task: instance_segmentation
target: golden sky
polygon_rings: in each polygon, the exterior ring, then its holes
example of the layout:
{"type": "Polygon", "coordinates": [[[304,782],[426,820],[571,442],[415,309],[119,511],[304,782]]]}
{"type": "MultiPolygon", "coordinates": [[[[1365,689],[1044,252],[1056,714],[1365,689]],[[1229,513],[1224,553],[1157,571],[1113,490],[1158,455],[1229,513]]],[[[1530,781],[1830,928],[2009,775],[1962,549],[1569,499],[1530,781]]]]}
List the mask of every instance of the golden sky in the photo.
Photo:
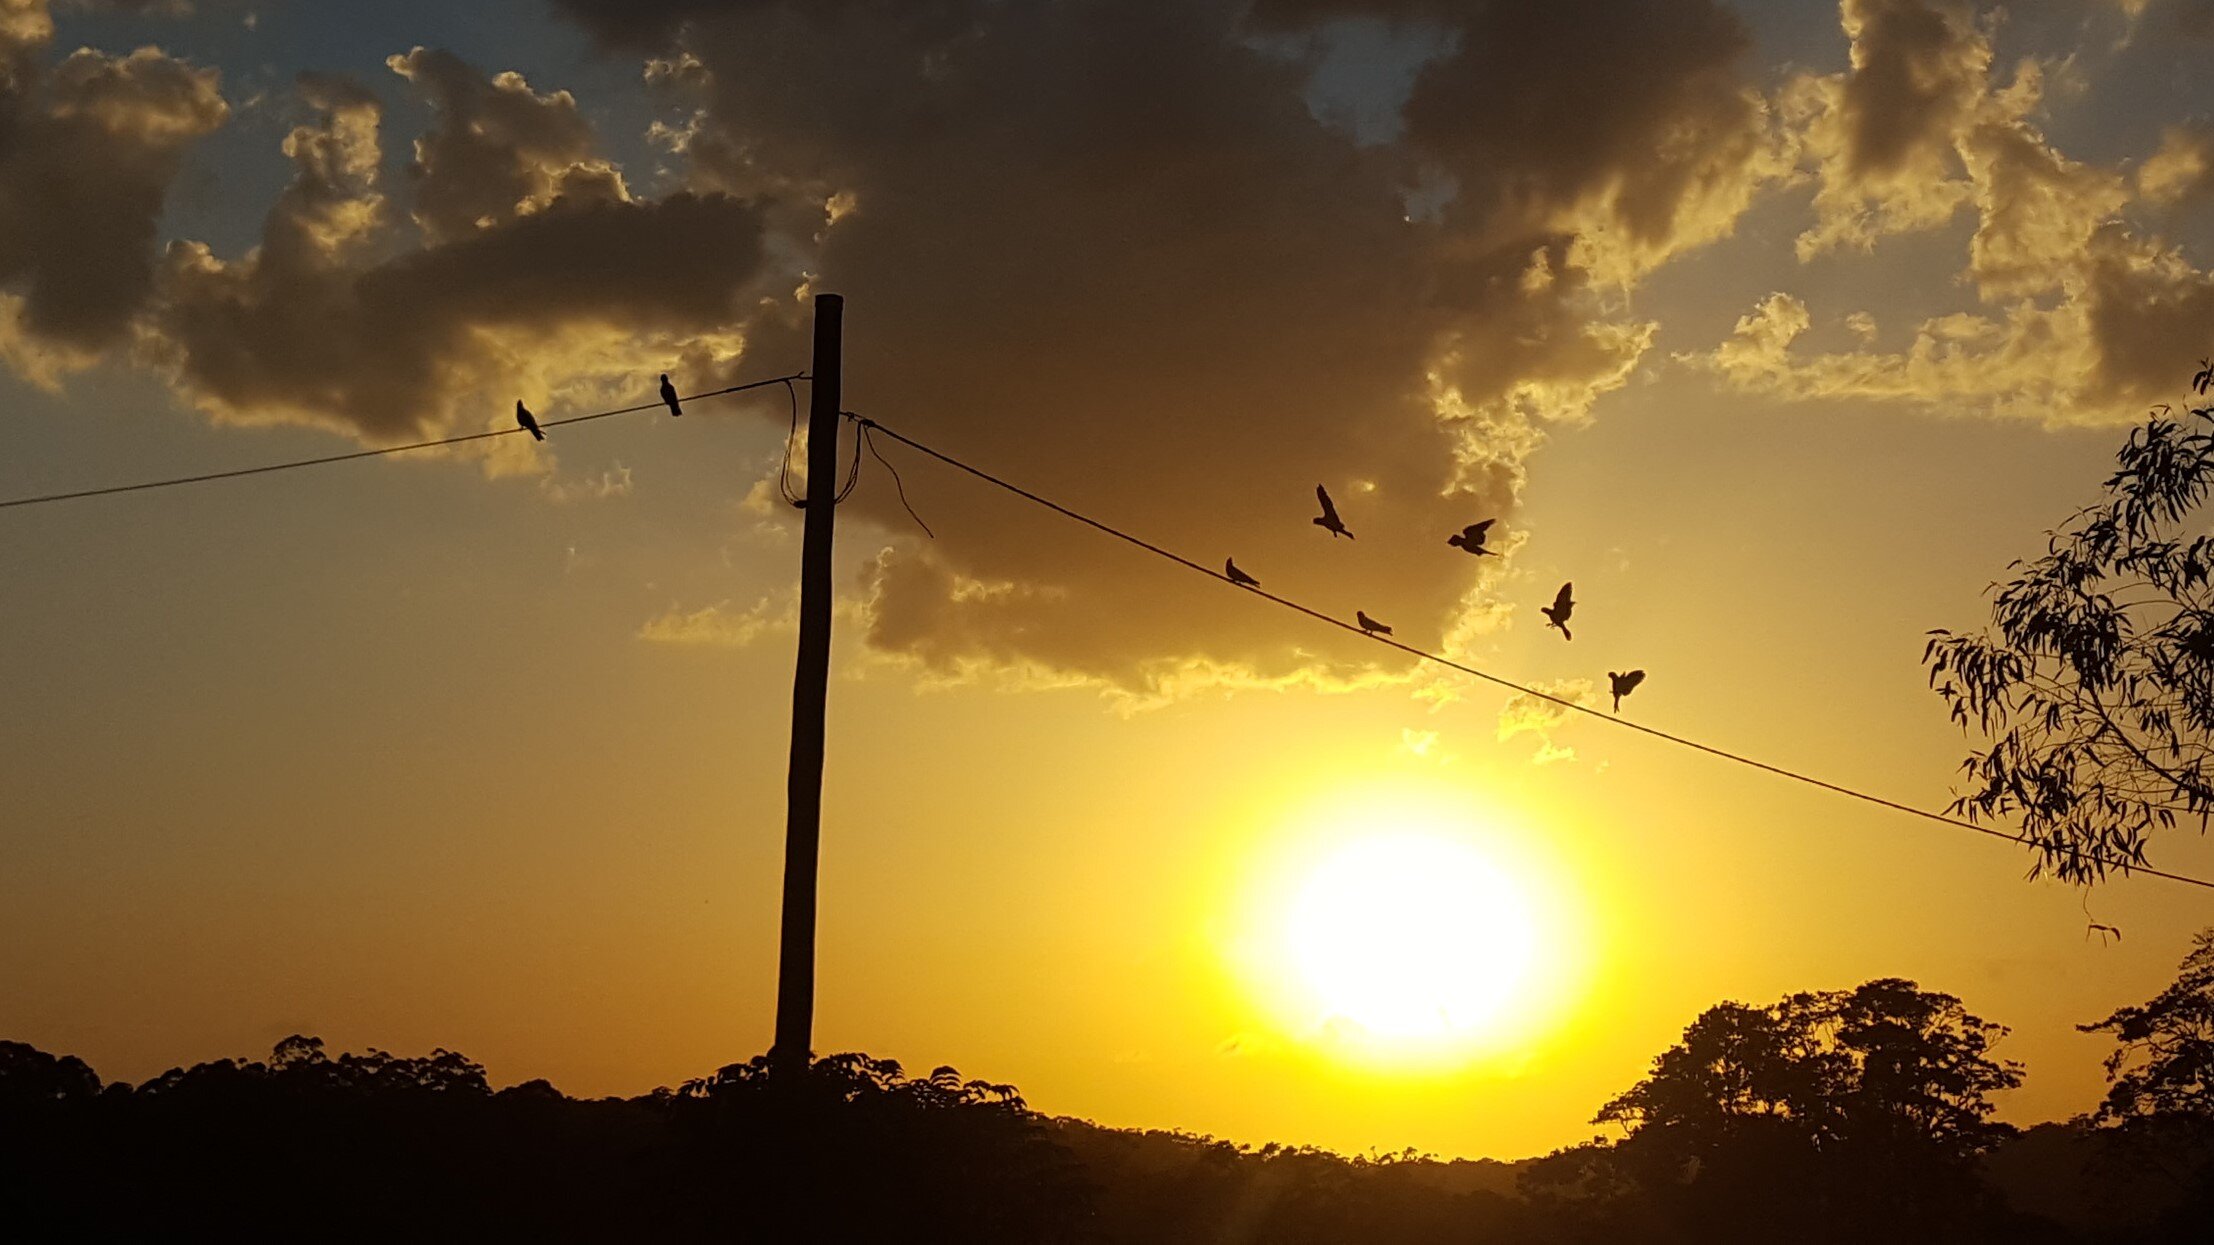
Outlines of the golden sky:
{"type": "MultiPolygon", "coordinates": [[[[1229,554],[1278,592],[1507,676],[1600,705],[1608,669],[1648,670],[1625,716],[1910,803],[1941,807],[1966,744],[1923,681],[1922,633],[1981,621],[1983,588],[2095,490],[2127,423],[2182,393],[2214,327],[2210,9],[2198,0],[1725,4],[1718,0],[788,3],[143,4],[0,0],[0,499],[505,427],[518,395],[547,419],[649,400],[658,371],[698,390],[804,368],[809,292],[847,295],[847,406],[1209,565],[1229,554]],[[1444,535],[1486,516],[1505,558],[1468,559],[1444,535]],[[1359,538],[1335,543],[1308,523],[1321,482],[1359,538]],[[1578,588],[1568,644],[1536,613],[1565,579],[1578,588]]],[[[841,520],[816,1042],[1013,1082],[1043,1111],[1237,1138],[1515,1158],[1565,1144],[1706,1006],[1904,975],[2006,1025],[2030,1076],[2004,1112],[2026,1122],[2090,1108],[2105,1045],[2072,1029],[2157,990],[2211,910],[2202,893],[2143,878],[2083,892],[2023,878],[2024,853],[1583,720],[1564,722],[1172,567],[891,446],[926,540],[873,460],[841,520]],[[1313,962],[1315,929],[1411,931],[1432,977],[1514,982],[1418,1052],[1356,1032],[1376,974],[1313,962]]],[[[771,1016],[799,521],[774,493],[788,410],[779,390],[466,448],[0,514],[0,1031],[130,1080],[310,1031],[339,1047],[464,1050],[504,1083],[545,1076],[572,1094],[643,1093],[764,1049],[771,1016]]],[[[2214,851],[2189,831],[2154,847],[2163,868],[2214,873],[2214,851]]]]}

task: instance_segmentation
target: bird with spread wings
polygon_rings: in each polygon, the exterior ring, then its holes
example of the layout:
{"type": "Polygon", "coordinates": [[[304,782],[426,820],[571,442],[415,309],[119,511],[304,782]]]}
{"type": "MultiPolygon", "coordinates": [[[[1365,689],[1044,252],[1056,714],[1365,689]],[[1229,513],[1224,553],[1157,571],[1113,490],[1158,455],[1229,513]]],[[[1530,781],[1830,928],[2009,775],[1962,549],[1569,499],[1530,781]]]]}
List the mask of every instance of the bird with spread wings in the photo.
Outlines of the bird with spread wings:
{"type": "Polygon", "coordinates": [[[1497,520],[1488,519],[1467,526],[1460,532],[1448,538],[1448,544],[1462,549],[1469,554],[1478,556],[1489,555],[1496,556],[1496,552],[1485,547],[1488,531],[1497,520]]]}
{"type": "Polygon", "coordinates": [[[1541,608],[1541,612],[1548,620],[1548,626],[1559,629],[1564,633],[1564,639],[1572,640],[1573,636],[1567,625],[1572,614],[1575,603],[1572,597],[1572,582],[1562,584],[1551,606],[1541,608]]]}
{"type": "Polygon", "coordinates": [[[1613,710],[1618,714],[1622,699],[1633,692],[1646,678],[1646,673],[1640,669],[1624,673],[1608,672],[1613,700],[1613,710]]]}
{"type": "Polygon", "coordinates": [[[1312,520],[1314,524],[1330,532],[1334,537],[1342,536],[1353,540],[1353,534],[1344,525],[1332,500],[1324,486],[1318,484],[1316,494],[1323,513],[1312,520]]]}

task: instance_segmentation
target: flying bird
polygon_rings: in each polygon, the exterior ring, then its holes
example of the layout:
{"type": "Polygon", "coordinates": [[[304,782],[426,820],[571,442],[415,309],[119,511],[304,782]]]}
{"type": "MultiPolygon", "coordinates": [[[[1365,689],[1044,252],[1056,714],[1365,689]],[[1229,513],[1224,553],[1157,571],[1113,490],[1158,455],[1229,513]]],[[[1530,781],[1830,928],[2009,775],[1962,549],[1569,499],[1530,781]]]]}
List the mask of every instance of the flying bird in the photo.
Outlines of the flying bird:
{"type": "Polygon", "coordinates": [[[1335,537],[1342,536],[1352,540],[1353,534],[1344,525],[1325,487],[1318,484],[1316,494],[1322,510],[1322,515],[1312,520],[1314,524],[1330,532],[1335,537]]]}
{"type": "Polygon", "coordinates": [[[1614,711],[1618,714],[1621,700],[1635,690],[1644,680],[1647,674],[1642,670],[1634,670],[1626,673],[1608,672],[1613,700],[1614,711]]]}
{"type": "Polygon", "coordinates": [[[1356,621],[1365,634],[1389,636],[1393,634],[1392,628],[1371,618],[1362,611],[1356,610],[1356,621]]]}
{"type": "Polygon", "coordinates": [[[1233,559],[1226,559],[1225,568],[1225,574],[1230,581],[1235,584],[1256,588],[1260,587],[1260,581],[1249,575],[1236,566],[1233,559]]]}
{"type": "Polygon", "coordinates": [[[2094,931],[2098,933],[2102,946],[2106,944],[2107,937],[2110,933],[2116,943],[2122,941],[2122,931],[2116,927],[2092,921],[2086,928],[2086,941],[2094,931]]]}
{"type": "Polygon", "coordinates": [[[530,432],[534,439],[543,442],[546,438],[534,416],[520,399],[516,404],[516,421],[519,426],[530,432]]]}
{"type": "Polygon", "coordinates": [[[1575,603],[1572,598],[1572,582],[1562,584],[1552,604],[1540,611],[1549,619],[1548,625],[1563,631],[1565,639],[1572,640],[1572,634],[1567,625],[1572,614],[1575,603]]]}
{"type": "Polygon", "coordinates": [[[662,400],[668,407],[672,416],[681,416],[682,412],[678,394],[672,385],[667,374],[661,374],[659,392],[662,400]]]}
{"type": "Polygon", "coordinates": [[[1488,531],[1496,521],[1488,519],[1468,526],[1456,535],[1449,537],[1448,544],[1462,549],[1472,555],[1496,554],[1484,547],[1488,531]]]}

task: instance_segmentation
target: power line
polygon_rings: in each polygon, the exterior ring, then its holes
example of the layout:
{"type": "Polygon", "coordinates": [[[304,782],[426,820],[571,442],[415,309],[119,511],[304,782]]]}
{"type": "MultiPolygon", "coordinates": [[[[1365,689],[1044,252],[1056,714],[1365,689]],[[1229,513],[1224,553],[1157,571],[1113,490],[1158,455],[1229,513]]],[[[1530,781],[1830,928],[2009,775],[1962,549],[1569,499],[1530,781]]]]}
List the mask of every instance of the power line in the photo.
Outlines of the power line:
{"type": "MultiPolygon", "coordinates": [[[[0,509],[82,499],[230,479],[437,448],[505,436],[525,434],[526,430],[518,426],[402,445],[383,447],[189,476],[176,477],[60,493],[0,500],[0,509]]],[[[539,422],[542,430],[664,408],[659,400],[650,403],[539,422]]],[[[804,372],[681,397],[680,402],[698,401],[807,379],[804,372]]]]}
{"type": "MultiPolygon", "coordinates": [[[[876,431],[917,451],[1015,495],[1183,567],[1303,615],[1425,661],[1620,727],[1721,759],[1901,813],[2025,846],[2037,847],[2035,839],[1922,809],[1615,716],[1393,639],[1365,631],[1355,624],[1254,586],[1234,584],[1226,574],[1050,500],[932,448],[870,419],[853,416],[864,431],[876,431]]],[[[2170,872],[2092,852],[2090,858],[2126,874],[2132,872],[2214,890],[2214,880],[2170,872]]]]}
{"type": "Polygon", "coordinates": [[[905,494],[904,483],[895,465],[883,455],[874,442],[872,434],[875,426],[848,411],[842,413],[857,420],[858,442],[866,445],[870,454],[886,469],[893,479],[901,505],[927,537],[935,540],[935,533],[913,508],[905,494]]]}

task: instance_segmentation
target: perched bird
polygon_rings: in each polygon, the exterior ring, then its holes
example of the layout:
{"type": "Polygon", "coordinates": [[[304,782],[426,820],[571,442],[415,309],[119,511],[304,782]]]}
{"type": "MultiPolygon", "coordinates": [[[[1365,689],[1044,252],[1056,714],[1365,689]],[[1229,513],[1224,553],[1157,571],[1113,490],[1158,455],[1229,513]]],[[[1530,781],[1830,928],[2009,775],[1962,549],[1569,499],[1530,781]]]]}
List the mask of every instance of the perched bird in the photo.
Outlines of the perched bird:
{"type": "Polygon", "coordinates": [[[1456,535],[1449,537],[1448,544],[1462,549],[1470,554],[1479,556],[1496,553],[1484,547],[1488,531],[1497,520],[1486,520],[1468,526],[1456,535]]]}
{"type": "Polygon", "coordinates": [[[1349,539],[1354,538],[1352,533],[1344,526],[1332,501],[1324,486],[1318,484],[1316,492],[1322,511],[1322,515],[1312,520],[1314,524],[1330,532],[1334,537],[1343,536],[1349,539]]]}
{"type": "Polygon", "coordinates": [[[1393,634],[1392,628],[1371,618],[1361,611],[1356,610],[1356,620],[1363,632],[1372,635],[1378,635],[1389,636],[1393,634]]]}
{"type": "Polygon", "coordinates": [[[667,374],[661,374],[659,392],[662,400],[668,407],[672,416],[681,416],[682,412],[678,394],[672,385],[667,374]]]}
{"type": "Polygon", "coordinates": [[[1236,566],[1233,559],[1226,559],[1225,568],[1225,574],[1230,581],[1235,584],[1256,588],[1260,587],[1260,581],[1249,575],[1236,566]]]}
{"type": "Polygon", "coordinates": [[[1572,614],[1575,603],[1572,598],[1572,582],[1562,584],[1552,604],[1540,610],[1549,620],[1549,626],[1562,630],[1565,639],[1572,640],[1572,634],[1567,625],[1572,614]]]}
{"type": "Polygon", "coordinates": [[[1613,700],[1614,711],[1618,714],[1621,700],[1637,688],[1647,676],[1643,670],[1634,670],[1626,673],[1608,672],[1613,700]]]}
{"type": "Polygon", "coordinates": [[[518,425],[530,432],[534,439],[543,442],[546,438],[534,416],[520,399],[516,404],[516,420],[518,425]]]}

